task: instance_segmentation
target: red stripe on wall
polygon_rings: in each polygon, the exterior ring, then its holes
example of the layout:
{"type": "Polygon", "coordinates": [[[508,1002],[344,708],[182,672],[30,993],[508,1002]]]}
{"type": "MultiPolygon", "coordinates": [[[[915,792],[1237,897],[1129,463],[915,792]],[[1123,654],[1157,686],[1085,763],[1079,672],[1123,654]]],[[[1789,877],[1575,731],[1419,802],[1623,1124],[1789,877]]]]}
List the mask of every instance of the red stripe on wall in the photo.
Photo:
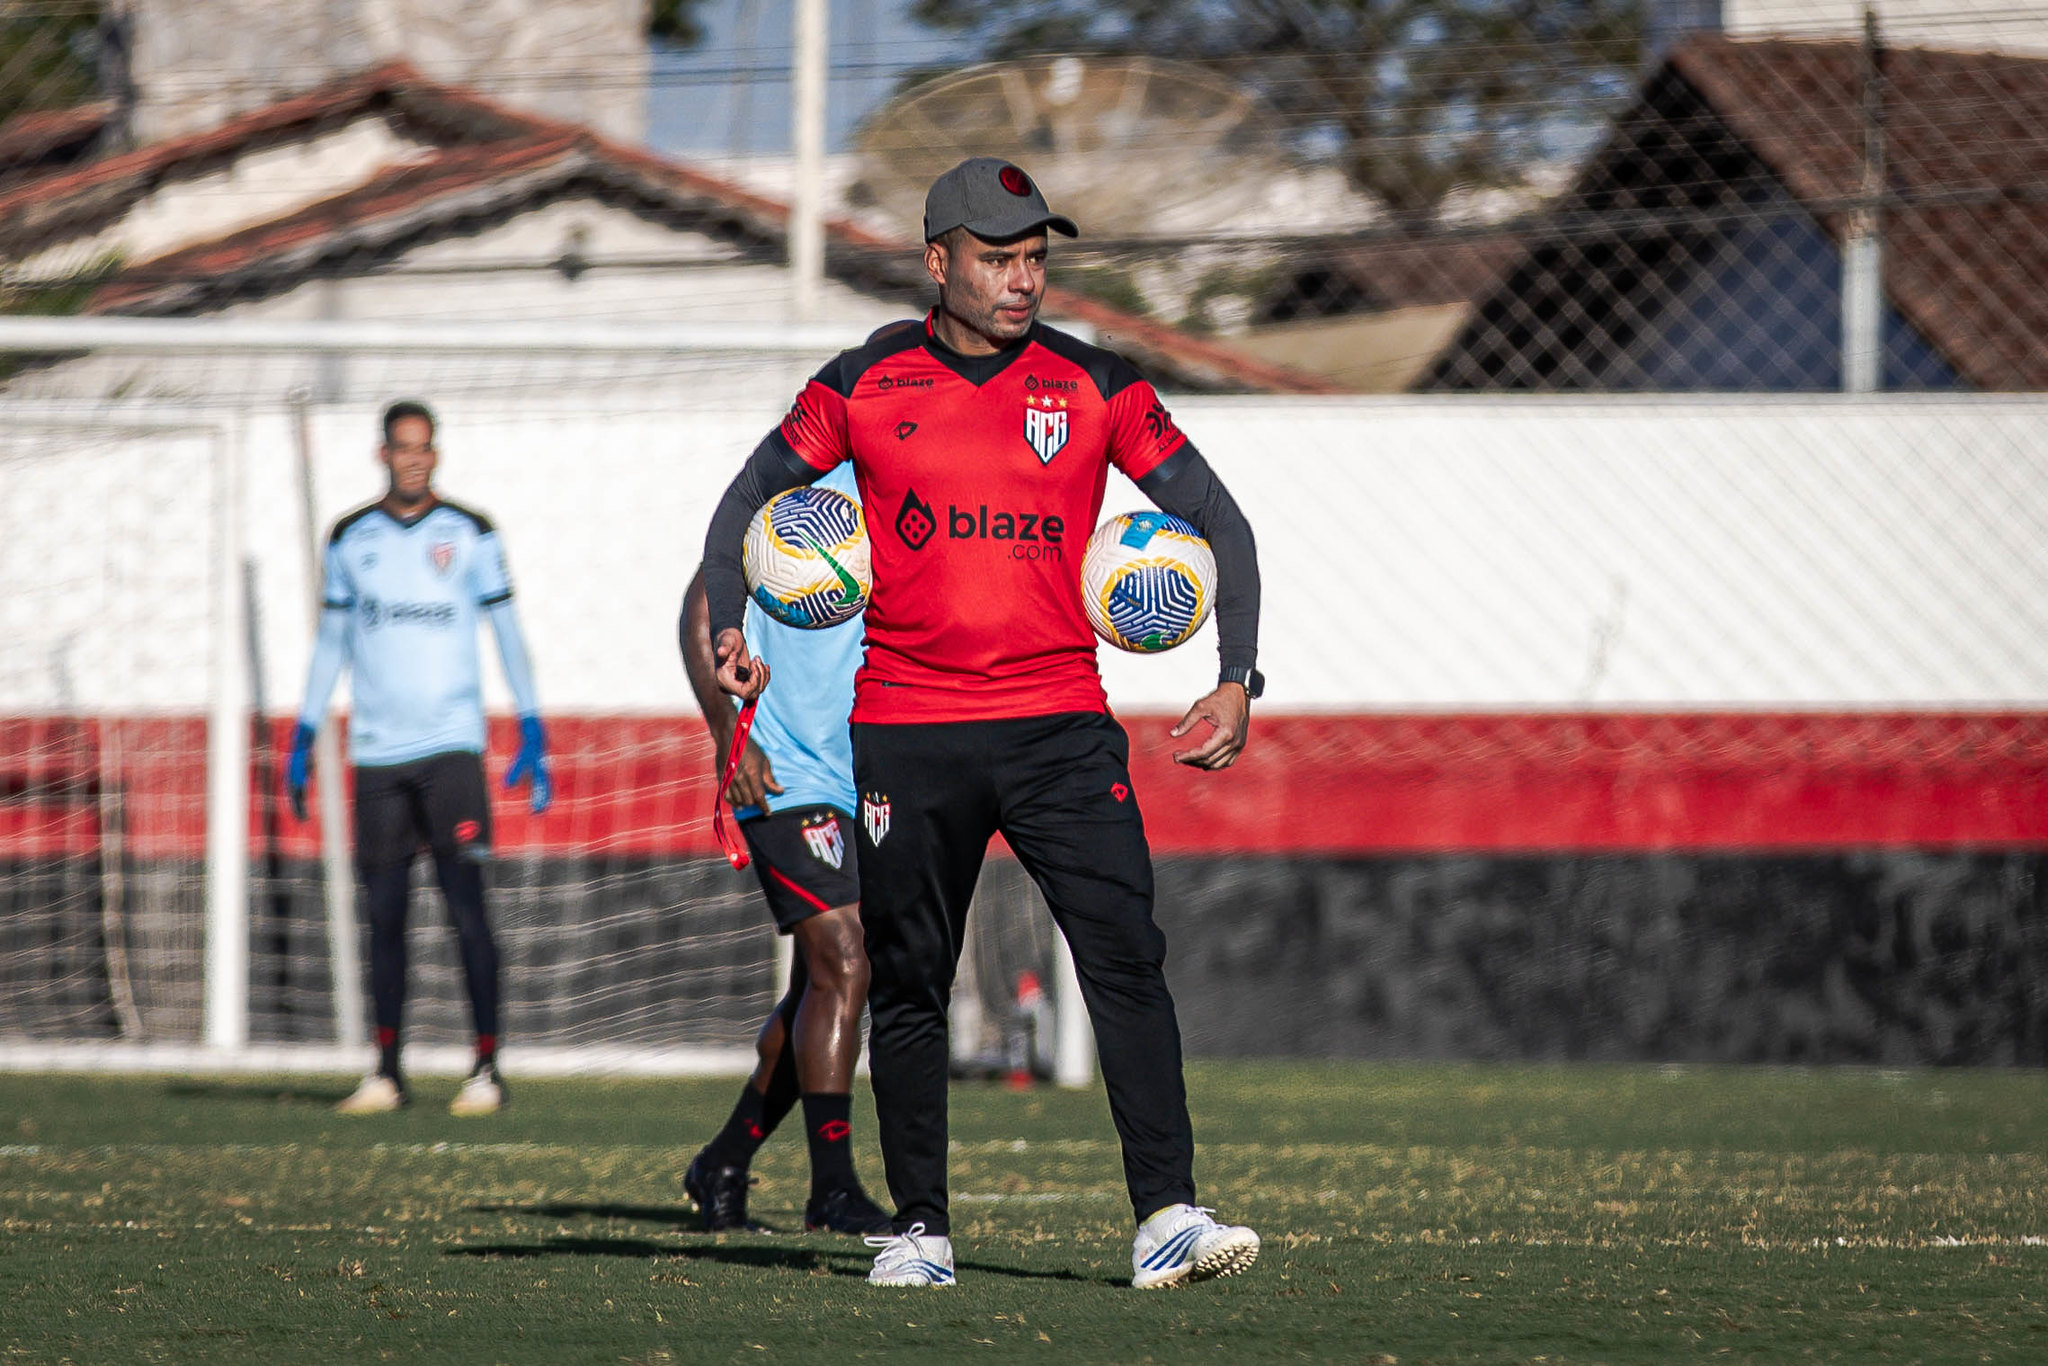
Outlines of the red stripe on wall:
{"type": "MultiPolygon", "coordinates": [[[[1134,784],[1156,853],[1349,855],[1440,852],[1653,851],[1784,851],[1854,847],[2048,848],[2048,712],[1256,716],[1248,752],[1230,771],[1207,774],[1172,763],[1171,717],[1128,716],[1134,784]]],[[[115,826],[130,858],[199,857],[204,849],[205,722],[197,718],[0,718],[0,858],[91,852],[115,826]]],[[[714,755],[697,717],[550,717],[556,803],[538,819],[499,785],[517,739],[513,721],[493,721],[489,764],[501,852],[583,857],[717,856],[709,821],[714,755]]],[[[318,856],[318,826],[293,822],[274,784],[283,769],[289,721],[269,727],[271,750],[254,761],[274,782],[251,806],[251,848],[298,859],[318,856]]]]}

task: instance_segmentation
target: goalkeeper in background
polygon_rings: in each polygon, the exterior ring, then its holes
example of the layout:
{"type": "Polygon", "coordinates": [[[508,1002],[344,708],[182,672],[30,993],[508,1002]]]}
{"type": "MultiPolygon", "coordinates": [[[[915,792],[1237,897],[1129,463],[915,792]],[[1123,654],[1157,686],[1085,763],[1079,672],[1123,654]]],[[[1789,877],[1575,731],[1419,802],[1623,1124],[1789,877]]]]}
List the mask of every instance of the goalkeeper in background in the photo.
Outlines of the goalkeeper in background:
{"type": "Polygon", "coordinates": [[[438,457],[433,413],[423,404],[403,400],[383,411],[380,457],[389,474],[384,498],[341,518],[331,531],[325,553],[323,608],[286,776],[293,813],[303,822],[310,756],[317,729],[344,665],[352,670],[351,758],[355,771],[355,853],[371,930],[370,973],[379,1066],[337,1107],[344,1113],[386,1113],[410,1103],[399,1055],[407,971],[406,928],[411,864],[422,845],[429,849],[457,938],[476,1034],[475,1064],[449,1107],[455,1115],[493,1114],[507,1102],[497,1063],[500,1001],[499,957],[484,906],[483,867],[491,853],[491,815],[482,762],[486,736],[476,635],[480,614],[489,616],[520,717],[522,742],[504,784],[531,783],[531,809],[538,815],[551,801],[551,786],[528,653],[518,624],[502,549],[491,523],[480,514],[439,498],[431,484],[438,457]]]}
{"type": "MultiPolygon", "coordinates": [[[[867,1197],[851,1158],[850,1092],[869,977],[860,919],[849,713],[865,634],[857,621],[812,631],[787,627],[749,606],[745,631],[757,658],[767,661],[778,685],[763,697],[735,779],[719,800],[730,800],[779,933],[793,935],[798,949],[788,990],[758,1032],[759,1062],[722,1130],[695,1156],[685,1175],[685,1190],[699,1205],[707,1231],[749,1227],[746,1203],[751,1158],[787,1114],[801,1102],[812,1173],[805,1228],[864,1234],[888,1233],[891,1217],[867,1197]]],[[[719,777],[737,722],[734,705],[718,685],[701,569],[687,589],[678,632],[686,673],[710,729],[719,777]]],[[[818,481],[857,500],[850,464],[818,481]]]]}

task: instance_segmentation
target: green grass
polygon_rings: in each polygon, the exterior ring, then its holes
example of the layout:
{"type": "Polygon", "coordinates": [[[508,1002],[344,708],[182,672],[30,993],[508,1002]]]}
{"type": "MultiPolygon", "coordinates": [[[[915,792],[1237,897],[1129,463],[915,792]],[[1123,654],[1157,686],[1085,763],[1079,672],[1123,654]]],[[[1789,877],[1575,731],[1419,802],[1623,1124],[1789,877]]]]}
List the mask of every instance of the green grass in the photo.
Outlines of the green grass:
{"type": "MultiPolygon", "coordinates": [[[[1248,1277],[1157,1295],[1127,1289],[1129,1217],[1102,1096],[958,1087],[953,1099],[955,1230],[962,1282],[955,1291],[877,1291],[862,1283],[868,1255],[856,1240],[795,1234],[703,1236],[679,1192],[680,1165],[725,1114],[733,1081],[520,1081],[506,1115],[457,1121],[440,1108],[455,1083],[419,1083],[420,1104],[398,1117],[341,1120],[325,1108],[348,1088],[337,1079],[0,1078],[0,1363],[205,1361],[716,1362],[891,1360],[1498,1362],[2048,1361],[2048,1094],[2034,1073],[1280,1064],[1203,1065],[1190,1070],[1203,1198],[1266,1236],[1265,1254],[1248,1277]]],[[[797,1225],[805,1183],[801,1143],[779,1134],[760,1160],[754,1212],[784,1229],[797,1225]]],[[[881,1188],[864,1088],[857,1115],[864,1173],[881,1188]]]]}

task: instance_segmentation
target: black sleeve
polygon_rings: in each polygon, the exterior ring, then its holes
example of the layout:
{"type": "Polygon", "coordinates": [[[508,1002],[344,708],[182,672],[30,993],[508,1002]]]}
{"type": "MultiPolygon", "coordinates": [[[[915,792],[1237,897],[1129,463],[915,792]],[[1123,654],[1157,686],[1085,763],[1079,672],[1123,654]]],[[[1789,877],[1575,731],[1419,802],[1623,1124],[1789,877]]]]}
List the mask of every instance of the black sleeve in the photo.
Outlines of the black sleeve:
{"type": "Polygon", "coordinates": [[[1256,666],[1261,587],[1254,534],[1236,502],[1192,443],[1188,443],[1136,483],[1160,509],[1190,523],[1209,541],[1217,564],[1218,586],[1216,613],[1221,668],[1252,668],[1256,666]]]}
{"type": "Polygon", "coordinates": [[[746,597],[742,559],[743,542],[751,518],[768,499],[783,491],[815,482],[827,472],[815,468],[799,457],[777,428],[764,438],[728,487],[711,518],[705,541],[703,568],[712,640],[725,629],[743,629],[746,597]]]}

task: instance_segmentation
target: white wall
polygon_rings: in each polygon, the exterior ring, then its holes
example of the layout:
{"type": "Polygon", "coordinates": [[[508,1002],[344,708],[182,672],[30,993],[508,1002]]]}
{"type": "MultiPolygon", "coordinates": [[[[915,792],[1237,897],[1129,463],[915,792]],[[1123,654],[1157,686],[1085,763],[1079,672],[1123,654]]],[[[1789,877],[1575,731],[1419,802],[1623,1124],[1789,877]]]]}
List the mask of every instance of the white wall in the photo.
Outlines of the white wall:
{"type": "Polygon", "coordinates": [[[1722,0],[1724,30],[1735,36],[1861,37],[1866,3],[1875,6],[1884,41],[1895,46],[1921,46],[1965,50],[2048,51],[2048,5],[2038,0],[1722,0]]]}
{"type": "MultiPolygon", "coordinates": [[[[1271,710],[2048,705],[2048,400],[1224,400],[1181,400],[1175,412],[1233,489],[1258,531],[1265,584],[1263,657],[1271,710]]],[[[442,488],[490,513],[504,532],[547,707],[585,712],[689,710],[673,641],[674,616],[713,502],[782,403],[735,406],[680,386],[669,403],[595,411],[559,397],[445,401],[442,488]]],[[[44,493],[0,500],[9,610],[0,644],[0,711],[63,706],[48,662],[64,636],[97,676],[69,705],[191,708],[202,704],[204,679],[148,663],[177,656],[196,622],[189,583],[206,572],[208,482],[179,472],[199,457],[128,451],[130,483],[109,472],[72,501],[77,458],[54,436],[0,465],[12,491],[31,469],[44,493]],[[129,542],[146,545],[161,573],[99,571],[129,542]]],[[[262,601],[266,697],[283,709],[296,702],[305,661],[307,621],[289,424],[275,412],[248,427],[247,532],[262,601]]],[[[372,405],[320,411],[314,425],[322,523],[380,493],[372,405]]],[[[1214,679],[1213,627],[1178,652],[1144,659],[1102,652],[1113,703],[1130,711],[1180,708],[1214,679]]],[[[1113,475],[1105,512],[1142,505],[1137,491],[1113,475]]]]}

